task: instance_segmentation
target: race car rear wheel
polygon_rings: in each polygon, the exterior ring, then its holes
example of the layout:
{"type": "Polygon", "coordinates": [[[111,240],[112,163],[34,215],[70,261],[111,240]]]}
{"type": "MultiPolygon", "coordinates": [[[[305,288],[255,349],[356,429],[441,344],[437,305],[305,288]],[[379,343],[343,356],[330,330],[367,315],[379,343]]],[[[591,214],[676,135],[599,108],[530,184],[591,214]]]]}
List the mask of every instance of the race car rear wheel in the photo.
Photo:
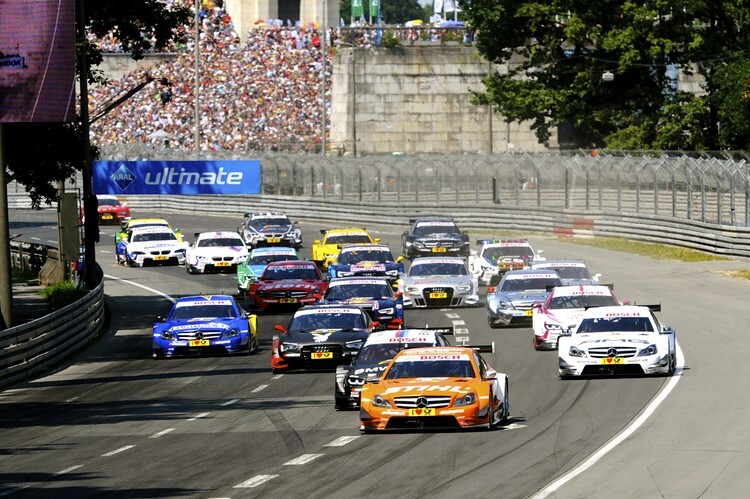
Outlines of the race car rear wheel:
{"type": "Polygon", "coordinates": [[[488,428],[487,426],[488,431],[493,431],[495,422],[494,401],[494,395],[491,391],[490,393],[488,411],[488,428]]]}
{"type": "Polygon", "coordinates": [[[501,423],[505,424],[509,421],[510,417],[509,398],[509,387],[507,381],[506,381],[504,394],[505,393],[503,405],[503,416],[501,420],[501,423]]]}

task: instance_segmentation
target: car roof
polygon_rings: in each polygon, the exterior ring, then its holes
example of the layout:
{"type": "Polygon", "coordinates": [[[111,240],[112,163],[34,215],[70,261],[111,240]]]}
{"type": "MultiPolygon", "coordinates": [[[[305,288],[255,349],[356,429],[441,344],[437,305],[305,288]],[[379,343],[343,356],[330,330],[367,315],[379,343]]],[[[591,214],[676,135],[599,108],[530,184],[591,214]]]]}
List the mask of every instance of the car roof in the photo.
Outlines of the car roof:
{"type": "Polygon", "coordinates": [[[159,225],[154,226],[150,225],[148,226],[139,227],[137,226],[129,229],[132,233],[136,234],[147,233],[168,233],[175,234],[169,226],[159,225]]]}
{"type": "Polygon", "coordinates": [[[329,281],[329,287],[338,286],[360,284],[379,284],[390,285],[388,279],[386,278],[368,277],[343,277],[339,278],[334,278],[329,281]]]}
{"type": "Polygon", "coordinates": [[[390,251],[390,247],[386,245],[382,244],[361,244],[359,245],[345,245],[340,249],[341,253],[357,251],[372,250],[386,251],[390,251]]]}
{"type": "Polygon", "coordinates": [[[276,247],[262,247],[253,249],[251,253],[253,256],[260,255],[298,255],[295,249],[288,247],[278,246],[276,247]]]}
{"type": "Polygon", "coordinates": [[[546,278],[558,278],[559,280],[559,275],[554,270],[536,269],[527,269],[523,270],[519,270],[509,271],[504,275],[503,279],[523,279],[546,278]]]}
{"type": "Polygon", "coordinates": [[[468,347],[444,346],[446,347],[424,347],[402,350],[394,357],[393,361],[396,362],[405,360],[468,360],[472,358],[473,349],[468,347]],[[414,357],[414,359],[404,359],[404,357],[414,357]],[[457,357],[453,359],[450,357],[457,357]]]}
{"type": "Polygon", "coordinates": [[[365,345],[379,344],[406,343],[433,343],[439,333],[435,330],[421,329],[404,329],[400,330],[391,330],[377,331],[370,334],[366,340],[365,345]]]}
{"type": "Polygon", "coordinates": [[[529,247],[531,246],[528,240],[522,239],[501,239],[499,240],[480,240],[480,244],[485,248],[498,247],[529,247]]]}
{"type": "Polygon", "coordinates": [[[213,232],[203,232],[198,234],[196,238],[203,239],[215,239],[220,238],[233,237],[240,238],[239,232],[231,231],[215,231],[213,232]]]}
{"type": "Polygon", "coordinates": [[[316,266],[314,262],[302,260],[288,260],[284,261],[269,262],[268,267],[285,266],[311,267],[316,268],[316,266]]]}
{"type": "Polygon", "coordinates": [[[338,235],[355,234],[359,235],[360,234],[365,234],[369,235],[365,228],[361,228],[351,227],[353,228],[348,228],[326,229],[326,235],[338,235]]]}
{"type": "Polygon", "coordinates": [[[592,296],[596,295],[607,296],[611,296],[613,293],[610,287],[605,285],[572,285],[570,286],[555,286],[552,291],[552,295],[556,297],[561,296],[592,296]]]}
{"type": "Polygon", "coordinates": [[[110,200],[115,200],[120,201],[119,197],[115,195],[105,194],[97,194],[96,197],[99,200],[107,199],[110,200]]]}
{"type": "Polygon", "coordinates": [[[224,302],[230,302],[234,303],[233,297],[229,295],[209,295],[205,296],[201,295],[193,295],[187,296],[179,297],[176,302],[181,304],[196,303],[204,304],[209,302],[213,303],[224,302]]]}
{"type": "Polygon", "coordinates": [[[584,260],[543,260],[541,261],[536,261],[531,264],[532,269],[542,268],[561,267],[586,267],[586,264],[584,260]]]}
{"type": "Polygon", "coordinates": [[[414,258],[411,265],[413,266],[417,264],[428,263],[456,263],[465,264],[465,260],[461,257],[455,257],[448,256],[444,257],[420,257],[414,258]]]}
{"type": "Polygon", "coordinates": [[[582,319],[595,318],[606,318],[629,317],[645,317],[650,318],[653,316],[650,308],[646,306],[623,305],[621,306],[614,306],[594,307],[586,309],[582,315],[582,319]]]}
{"type": "Polygon", "coordinates": [[[165,225],[169,225],[166,219],[159,218],[137,218],[127,221],[128,227],[129,227],[141,224],[153,224],[160,223],[165,225]]]}
{"type": "Polygon", "coordinates": [[[299,308],[294,315],[295,317],[301,315],[345,313],[343,314],[356,314],[360,315],[364,313],[362,309],[357,306],[353,306],[337,304],[317,304],[315,305],[309,305],[299,308]]]}

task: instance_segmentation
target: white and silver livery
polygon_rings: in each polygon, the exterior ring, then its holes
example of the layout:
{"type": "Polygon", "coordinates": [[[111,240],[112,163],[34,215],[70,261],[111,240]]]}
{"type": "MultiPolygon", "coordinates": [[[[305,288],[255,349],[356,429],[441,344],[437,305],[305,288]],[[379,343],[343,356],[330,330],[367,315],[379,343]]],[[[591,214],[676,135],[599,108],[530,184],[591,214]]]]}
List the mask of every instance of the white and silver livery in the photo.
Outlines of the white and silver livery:
{"type": "Polygon", "coordinates": [[[403,294],[403,301],[404,307],[422,308],[433,307],[450,307],[475,306],[479,305],[478,285],[477,278],[470,274],[463,258],[457,257],[420,257],[414,259],[407,274],[398,280],[398,288],[403,294]]]}

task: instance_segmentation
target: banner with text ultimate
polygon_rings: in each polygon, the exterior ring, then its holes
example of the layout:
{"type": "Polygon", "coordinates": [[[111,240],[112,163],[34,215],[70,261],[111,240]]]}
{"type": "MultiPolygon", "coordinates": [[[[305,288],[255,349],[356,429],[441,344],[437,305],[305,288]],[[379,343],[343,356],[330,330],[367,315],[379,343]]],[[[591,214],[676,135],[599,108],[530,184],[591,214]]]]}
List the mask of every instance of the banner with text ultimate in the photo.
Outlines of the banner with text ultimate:
{"type": "Polygon", "coordinates": [[[93,189],[96,194],[132,195],[149,194],[176,195],[217,194],[260,194],[261,167],[260,160],[251,161],[94,161],[93,166],[93,189]]]}

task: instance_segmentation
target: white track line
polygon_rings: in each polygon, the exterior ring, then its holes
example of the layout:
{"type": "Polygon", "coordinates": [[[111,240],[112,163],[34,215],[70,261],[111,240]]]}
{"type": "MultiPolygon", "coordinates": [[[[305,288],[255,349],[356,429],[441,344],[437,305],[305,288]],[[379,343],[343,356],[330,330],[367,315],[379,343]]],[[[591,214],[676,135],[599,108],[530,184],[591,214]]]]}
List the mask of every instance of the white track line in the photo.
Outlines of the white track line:
{"type": "Polygon", "coordinates": [[[340,447],[345,445],[361,437],[359,436],[342,436],[324,445],[324,447],[340,447]]]}
{"type": "Polygon", "coordinates": [[[158,438],[162,436],[175,430],[175,428],[169,428],[164,430],[163,430],[150,436],[149,438],[152,439],[158,438]]]}
{"type": "Polygon", "coordinates": [[[629,437],[638,429],[643,425],[659,406],[663,403],[680,380],[682,371],[684,367],[684,358],[683,353],[678,343],[676,343],[676,347],[678,359],[678,365],[674,376],[671,377],[668,382],[643,411],[634,421],[606,444],[588,458],[559,478],[551,483],[535,494],[531,496],[531,499],[542,499],[552,494],[568,482],[584,472],[593,466],[607,454],[629,437]]]}
{"type": "Polygon", "coordinates": [[[187,421],[195,421],[198,419],[204,418],[210,414],[211,413],[206,412],[204,413],[202,413],[198,414],[191,418],[187,419],[187,421]]]}
{"type": "Polygon", "coordinates": [[[82,465],[74,465],[62,470],[55,473],[54,475],[57,476],[63,475],[67,473],[71,472],[80,468],[84,466],[82,465]]]}
{"type": "Polygon", "coordinates": [[[239,402],[240,399],[232,399],[221,404],[219,405],[223,407],[232,405],[238,402],[239,402]]]}
{"type": "Polygon", "coordinates": [[[255,393],[259,392],[268,387],[268,385],[262,384],[264,385],[260,385],[251,391],[251,393],[255,393]]]}
{"type": "Polygon", "coordinates": [[[163,297],[173,303],[176,301],[175,298],[172,297],[155,289],[149,287],[129,280],[120,278],[115,276],[104,274],[105,278],[111,279],[127,283],[141,288],[163,297]]]}
{"type": "Polygon", "coordinates": [[[101,457],[109,457],[125,451],[135,447],[135,445],[127,445],[109,452],[101,455],[101,457]]]}
{"type": "Polygon", "coordinates": [[[303,465],[308,463],[324,455],[325,454],[304,454],[300,456],[283,464],[284,466],[295,465],[303,465]]]}
{"type": "Polygon", "coordinates": [[[262,484],[279,476],[279,475],[275,474],[270,475],[258,475],[246,481],[234,486],[233,488],[253,488],[258,486],[262,484]]]}

